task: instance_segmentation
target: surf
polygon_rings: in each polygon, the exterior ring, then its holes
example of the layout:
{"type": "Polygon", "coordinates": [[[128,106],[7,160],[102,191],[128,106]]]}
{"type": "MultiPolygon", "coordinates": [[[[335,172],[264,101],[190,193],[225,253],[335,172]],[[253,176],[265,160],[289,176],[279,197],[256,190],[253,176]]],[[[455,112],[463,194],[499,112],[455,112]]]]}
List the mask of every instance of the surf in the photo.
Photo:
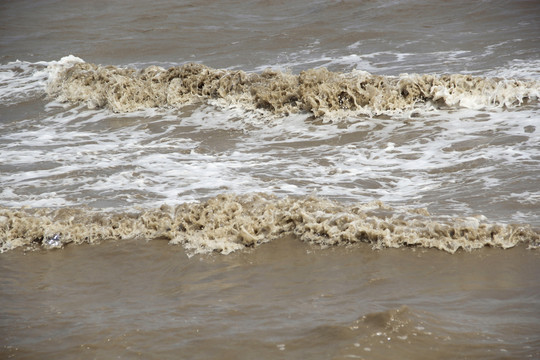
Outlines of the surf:
{"type": "Polygon", "coordinates": [[[48,67],[50,75],[46,90],[49,96],[61,102],[84,104],[90,108],[106,108],[114,112],[131,112],[148,108],[175,107],[212,100],[222,101],[226,105],[239,105],[248,110],[262,111],[279,116],[302,112],[311,114],[316,117],[342,115],[393,115],[411,111],[418,108],[514,108],[530,100],[538,99],[540,92],[540,83],[533,80],[491,78],[461,74],[438,75],[434,74],[402,74],[398,76],[375,75],[365,71],[335,72],[322,67],[304,70],[298,74],[269,69],[256,73],[239,70],[216,69],[197,63],[189,63],[168,68],[149,66],[142,69],[91,64],[75,57],[66,57],[48,67]]]}
{"type": "Polygon", "coordinates": [[[17,248],[34,249],[50,249],[61,248],[69,244],[97,243],[104,241],[140,238],[150,240],[166,240],[172,245],[181,245],[191,254],[210,253],[214,252],[226,255],[239,250],[258,247],[263,244],[291,235],[300,241],[324,248],[336,246],[349,246],[362,243],[370,244],[374,249],[409,247],[436,248],[453,254],[460,249],[468,251],[488,246],[506,249],[523,243],[534,249],[540,242],[540,234],[527,225],[509,225],[490,223],[483,217],[448,218],[444,219],[433,216],[425,209],[392,208],[381,202],[359,203],[348,205],[318,197],[293,197],[281,198],[265,194],[251,194],[243,195],[223,194],[202,202],[181,204],[174,207],[165,205],[140,212],[110,213],[80,208],[43,209],[0,209],[0,252],[17,248]]]}

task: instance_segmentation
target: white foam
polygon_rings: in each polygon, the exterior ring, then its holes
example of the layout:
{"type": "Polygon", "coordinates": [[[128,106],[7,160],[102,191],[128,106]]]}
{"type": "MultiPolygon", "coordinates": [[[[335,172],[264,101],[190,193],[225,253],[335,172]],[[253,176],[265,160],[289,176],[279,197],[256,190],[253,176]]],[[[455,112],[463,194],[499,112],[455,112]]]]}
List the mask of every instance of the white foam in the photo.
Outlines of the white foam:
{"type": "Polygon", "coordinates": [[[32,63],[16,60],[18,61],[0,65],[0,103],[8,105],[29,99],[37,96],[44,95],[44,86],[48,77],[45,68],[47,64],[43,62],[39,63],[32,63]]]}
{"type": "Polygon", "coordinates": [[[78,62],[83,62],[83,60],[74,56],[69,55],[57,61],[45,62],[46,61],[30,62],[17,60],[6,64],[0,64],[0,104],[5,104],[7,105],[16,103],[45,95],[45,88],[48,82],[56,76],[64,69],[78,62]]]}
{"type": "Polygon", "coordinates": [[[486,75],[489,76],[506,78],[529,79],[540,81],[540,59],[531,59],[527,60],[523,59],[514,59],[506,65],[492,70],[487,72],[486,75]]]}
{"type": "Polygon", "coordinates": [[[2,137],[10,142],[3,150],[3,164],[11,166],[37,166],[41,163],[52,162],[49,168],[24,171],[2,172],[0,180],[9,189],[26,188],[39,195],[22,195],[4,191],[0,196],[2,204],[30,205],[56,203],[63,197],[65,204],[82,203],[101,194],[125,203],[142,203],[154,206],[162,202],[176,203],[227,192],[246,193],[260,191],[287,195],[305,195],[314,192],[318,195],[360,201],[379,199],[392,204],[414,201],[426,205],[426,194],[459,184],[465,178],[484,182],[488,189],[502,182],[492,180],[492,174],[538,156],[538,132],[524,133],[523,126],[534,123],[533,117],[516,117],[516,113],[491,113],[487,115],[471,110],[464,110],[449,114],[434,115],[427,119],[409,120],[405,123],[400,119],[358,119],[346,126],[339,122],[314,125],[304,116],[299,115],[269,124],[249,124],[249,115],[233,122],[238,109],[229,111],[202,107],[186,118],[173,116],[174,112],[151,113],[144,123],[169,119],[160,132],[152,133],[141,125],[141,114],[122,115],[134,125],[112,130],[104,126],[117,116],[103,111],[86,110],[60,116],[54,113],[41,120],[34,131],[21,130],[2,137]],[[211,150],[199,134],[223,128],[238,132],[225,150],[211,150]],[[519,134],[525,138],[515,146],[490,144],[484,133],[498,128],[498,136],[519,134]],[[460,148],[462,142],[483,139],[478,145],[460,148]],[[195,127],[182,135],[177,129],[187,126],[195,127]],[[339,140],[357,132],[357,140],[339,140]],[[476,162],[487,164],[468,169],[467,164],[476,162]],[[38,190],[45,185],[55,193],[38,190]],[[87,124],[90,128],[83,130],[81,124],[87,124]],[[406,142],[398,136],[411,137],[406,142]],[[479,122],[475,115],[484,115],[479,122]],[[466,168],[468,173],[454,169],[466,168]],[[75,122],[79,116],[83,122],[75,122]]]}
{"type": "MultiPolygon", "coordinates": [[[[3,189],[0,193],[0,206],[61,206],[90,204],[94,206],[128,207],[139,204],[150,208],[165,202],[174,204],[198,200],[227,192],[243,193],[262,192],[284,195],[310,195],[362,202],[378,199],[390,204],[415,205],[450,213],[470,214],[478,211],[468,197],[475,195],[473,189],[484,192],[493,202],[512,201],[525,207],[538,204],[539,192],[534,185],[540,175],[540,149],[539,108],[533,104],[517,110],[493,110],[457,109],[426,112],[422,117],[357,117],[313,120],[306,114],[276,117],[232,106],[224,108],[204,104],[190,110],[149,109],[128,114],[114,114],[104,110],[89,110],[83,107],[64,107],[52,101],[42,117],[19,122],[16,126],[0,123],[0,140],[2,144],[0,180],[3,189]],[[520,191],[511,191],[514,177],[508,175],[509,170],[530,186],[520,191]]],[[[55,69],[80,59],[66,58],[49,67],[49,73],[55,69]]],[[[27,86],[44,86],[43,74],[26,76],[42,79],[27,86]]],[[[47,64],[33,65],[31,72],[44,72],[47,64]]],[[[525,208],[520,212],[524,217],[531,213],[525,208]]]]}

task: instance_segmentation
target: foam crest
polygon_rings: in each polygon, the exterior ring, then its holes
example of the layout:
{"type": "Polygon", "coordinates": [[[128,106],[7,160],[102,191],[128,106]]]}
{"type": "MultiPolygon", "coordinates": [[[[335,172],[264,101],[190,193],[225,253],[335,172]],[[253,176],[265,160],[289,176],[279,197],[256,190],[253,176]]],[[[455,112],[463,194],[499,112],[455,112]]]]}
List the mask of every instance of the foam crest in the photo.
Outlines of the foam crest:
{"type": "Polygon", "coordinates": [[[160,208],[136,213],[99,213],[82,209],[64,208],[56,211],[44,209],[0,209],[0,248],[2,252],[19,247],[31,248],[35,247],[56,248],[71,243],[91,243],[112,239],[126,239],[138,237],[146,239],[166,239],[172,244],[182,244],[190,254],[216,252],[227,254],[245,248],[254,247],[287,235],[294,235],[302,241],[324,247],[362,243],[370,243],[375,248],[414,246],[439,249],[452,253],[460,249],[470,250],[489,246],[507,249],[521,243],[526,243],[535,248],[540,240],[540,234],[527,226],[490,224],[477,217],[437,220],[425,210],[396,210],[377,202],[350,206],[316,197],[280,198],[263,194],[240,195],[221,195],[200,203],[186,203],[173,208],[165,205],[160,208]]]}
{"type": "Polygon", "coordinates": [[[45,88],[48,81],[53,78],[57,78],[59,72],[63,71],[75,63],[85,61],[71,55],[65,57],[58,61],[53,61],[49,62],[41,61],[35,63],[17,60],[6,64],[0,64],[0,104],[10,105],[30,100],[36,98],[43,97],[45,88]]]}
{"type": "Polygon", "coordinates": [[[528,99],[537,99],[540,92],[539,82],[508,79],[487,78],[456,74],[450,75],[412,75],[404,74],[398,77],[383,76],[357,70],[347,73],[333,72],[324,68],[310,69],[296,74],[268,69],[260,73],[247,73],[241,70],[214,69],[201,64],[191,63],[166,69],[154,65],[140,70],[110,66],[103,66],[77,61],[61,61],[62,67],[55,66],[51,73],[47,91],[49,95],[61,101],[86,104],[91,108],[108,108],[116,112],[129,112],[153,107],[178,106],[211,99],[223,100],[227,104],[239,104],[248,109],[260,109],[279,115],[301,112],[309,112],[317,116],[339,113],[350,114],[398,114],[420,106],[484,108],[489,107],[516,107],[528,99]]]}

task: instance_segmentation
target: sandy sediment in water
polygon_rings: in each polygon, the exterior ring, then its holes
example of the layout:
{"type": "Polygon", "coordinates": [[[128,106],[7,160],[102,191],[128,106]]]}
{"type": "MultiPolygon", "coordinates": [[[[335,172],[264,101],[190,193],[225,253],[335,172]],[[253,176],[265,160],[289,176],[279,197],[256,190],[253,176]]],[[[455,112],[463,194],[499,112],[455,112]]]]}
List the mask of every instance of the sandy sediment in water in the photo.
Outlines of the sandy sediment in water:
{"type": "Polygon", "coordinates": [[[0,209],[0,248],[2,252],[19,247],[28,248],[58,248],[70,243],[93,243],[113,239],[143,238],[168,240],[172,244],[182,244],[190,254],[216,252],[226,254],[249,247],[254,247],[287,235],[293,235],[302,241],[324,247],[360,243],[370,243],[375,248],[414,246],[439,249],[452,253],[460,249],[470,250],[487,246],[509,248],[521,243],[527,243],[532,247],[538,246],[540,235],[528,226],[489,224],[478,218],[456,218],[438,222],[424,210],[394,210],[379,202],[350,206],[314,197],[302,198],[278,198],[262,194],[241,196],[221,195],[201,203],[185,203],[174,208],[167,206],[138,213],[123,213],[111,214],[81,209],[65,208],[57,210],[37,209],[18,210],[5,208],[0,209]]]}
{"type": "Polygon", "coordinates": [[[221,100],[228,104],[239,104],[248,109],[260,109],[279,115],[300,112],[309,112],[318,117],[334,113],[359,114],[395,114],[413,109],[419,105],[480,108],[489,107],[513,107],[530,98],[539,98],[540,86],[539,82],[508,79],[492,79],[458,74],[438,76],[434,75],[404,74],[398,77],[383,76],[355,70],[347,73],[333,72],[323,68],[309,69],[297,75],[269,69],[260,73],[249,73],[239,70],[214,69],[201,64],[191,63],[166,69],[156,66],[151,66],[141,70],[111,66],[103,66],[87,63],[81,60],[51,65],[47,91],[50,96],[64,102],[83,103],[92,108],[107,108],[116,112],[129,112],[148,108],[169,106],[176,107],[202,100],[221,100]]]}

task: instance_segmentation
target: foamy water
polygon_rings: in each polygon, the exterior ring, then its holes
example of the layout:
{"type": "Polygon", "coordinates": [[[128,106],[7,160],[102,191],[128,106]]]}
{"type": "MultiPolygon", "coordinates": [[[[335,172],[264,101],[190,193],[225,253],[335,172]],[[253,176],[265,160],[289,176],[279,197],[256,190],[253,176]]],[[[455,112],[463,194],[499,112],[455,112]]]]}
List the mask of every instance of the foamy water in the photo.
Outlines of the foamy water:
{"type": "MultiPolygon", "coordinates": [[[[534,216],[540,196],[534,185],[539,175],[539,134],[536,129],[538,86],[536,80],[500,80],[460,75],[443,76],[403,75],[398,78],[373,77],[368,73],[332,74],[325,70],[313,72],[315,84],[308,87],[310,94],[303,97],[298,91],[304,81],[291,74],[271,72],[268,84],[255,73],[231,72],[190,65],[186,68],[148,68],[142,71],[89,65],[79,58],[69,56],[49,63],[16,62],[6,65],[5,86],[13,90],[3,99],[7,104],[19,102],[22,93],[51,100],[43,108],[44,116],[13,125],[9,122],[3,124],[2,201],[4,206],[50,208],[90,206],[110,211],[158,207],[162,204],[175,204],[196,201],[226,193],[242,194],[263,193],[281,196],[317,196],[324,210],[323,197],[354,203],[377,200],[400,207],[429,208],[438,218],[479,215],[493,223],[519,222],[524,226],[538,226],[538,217],[534,216]],[[325,111],[287,103],[289,115],[283,116],[283,107],[256,107],[261,86],[268,98],[283,106],[292,95],[298,105],[316,101],[325,111]],[[328,94],[339,94],[340,88],[362,97],[371,94],[372,98],[360,105],[360,98],[334,109],[328,94]],[[497,204],[511,205],[514,211],[497,210],[497,204]],[[164,77],[168,79],[161,91],[158,86],[164,77]],[[413,89],[419,90],[416,100],[411,100],[413,89]],[[364,115],[387,111],[385,116],[364,115]],[[508,176],[508,168],[520,177],[508,176]],[[142,98],[129,92],[143,93],[142,98]]],[[[4,232],[4,249],[41,239],[64,237],[64,242],[79,242],[89,235],[70,236],[70,230],[59,227],[9,244],[20,230],[4,232]]],[[[220,243],[229,242],[233,245],[202,245],[197,251],[218,250],[226,253],[244,246],[233,233],[250,226],[254,214],[243,224],[230,224],[236,231],[204,237],[220,243]]],[[[436,243],[425,245],[451,249],[477,247],[456,243],[448,246],[444,235],[436,243]]],[[[537,235],[531,234],[506,240],[505,247],[523,239],[536,246],[537,235]]],[[[143,230],[139,235],[130,231],[120,237],[159,236],[143,230]]],[[[399,246],[403,240],[391,235],[385,246],[399,246]]],[[[102,230],[97,238],[105,239],[111,231],[102,230]]],[[[175,235],[170,241],[187,244],[175,235]]],[[[291,231],[285,227],[277,230],[276,234],[291,231]]],[[[331,242],[341,242],[339,233],[331,242]]],[[[376,244],[389,235],[379,235],[376,244]]],[[[408,239],[407,244],[423,242],[408,239]]],[[[333,95],[338,100],[347,95],[333,95]]],[[[257,243],[270,240],[257,238],[257,243]]]]}
{"type": "Polygon", "coordinates": [[[0,357],[27,358],[193,358],[327,359],[536,358],[540,355],[538,286],[540,230],[540,77],[538,3],[533,1],[470,1],[272,2],[250,1],[198,2],[143,1],[90,3],[62,1],[13,2],[1,5],[0,60],[0,268],[0,357]]]}

